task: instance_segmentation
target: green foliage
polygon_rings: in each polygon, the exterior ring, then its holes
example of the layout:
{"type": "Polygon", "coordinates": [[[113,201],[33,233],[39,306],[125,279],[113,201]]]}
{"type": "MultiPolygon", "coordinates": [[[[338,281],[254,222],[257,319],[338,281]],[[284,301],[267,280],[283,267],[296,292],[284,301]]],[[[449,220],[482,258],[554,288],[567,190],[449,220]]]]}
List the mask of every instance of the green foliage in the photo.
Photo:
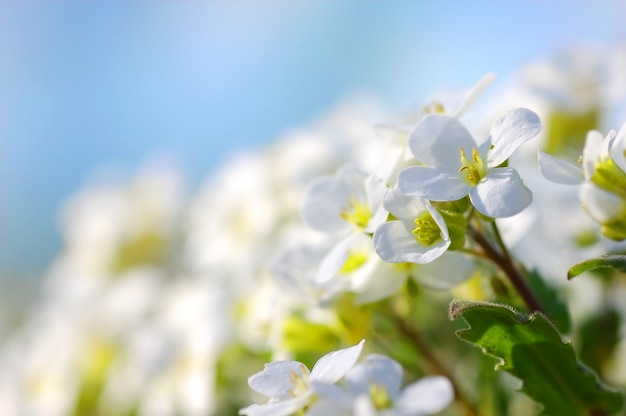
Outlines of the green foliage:
{"type": "Polygon", "coordinates": [[[522,314],[507,306],[482,302],[453,300],[450,306],[450,319],[462,317],[469,327],[456,332],[458,337],[482,349],[483,353],[498,359],[496,370],[504,370],[523,381],[521,391],[543,406],[542,415],[566,415],[570,416],[594,414],[606,414],[618,412],[623,406],[623,395],[600,382],[594,372],[585,366],[578,360],[570,342],[563,342],[561,336],[552,323],[539,313],[528,315],[522,314]]]}
{"type": "Polygon", "coordinates": [[[527,274],[527,282],[538,299],[540,304],[544,306],[546,312],[551,319],[553,324],[563,333],[569,333],[571,330],[571,325],[569,312],[567,306],[563,301],[558,291],[554,288],[547,285],[541,275],[535,269],[533,271],[527,274]]]}
{"type": "Polygon", "coordinates": [[[598,108],[593,108],[589,110],[581,112],[576,112],[564,109],[555,109],[545,121],[546,129],[546,141],[544,144],[544,151],[553,155],[579,153],[583,147],[587,131],[597,128],[599,124],[600,112],[598,108]]]}
{"type": "Polygon", "coordinates": [[[626,272],[626,255],[610,254],[598,258],[586,260],[571,267],[568,271],[567,278],[571,279],[587,271],[603,268],[614,268],[621,272],[626,272]]]}
{"type": "Polygon", "coordinates": [[[138,266],[150,265],[163,267],[167,259],[167,243],[165,237],[158,233],[145,233],[125,242],[120,246],[114,266],[115,273],[121,273],[138,266]]]}
{"type": "Polygon", "coordinates": [[[578,334],[580,359],[587,365],[596,371],[600,372],[610,364],[610,359],[620,339],[620,329],[622,321],[621,316],[615,309],[608,308],[592,315],[585,320],[580,327],[578,334]]]}

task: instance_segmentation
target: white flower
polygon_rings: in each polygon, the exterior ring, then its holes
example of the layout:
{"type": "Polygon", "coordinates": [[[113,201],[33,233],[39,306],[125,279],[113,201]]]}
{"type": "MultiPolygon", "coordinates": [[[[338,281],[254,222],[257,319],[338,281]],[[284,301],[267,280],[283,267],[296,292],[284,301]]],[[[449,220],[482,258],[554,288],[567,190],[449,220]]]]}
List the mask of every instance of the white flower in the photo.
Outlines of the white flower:
{"type": "Polygon", "coordinates": [[[257,392],[270,398],[268,403],[260,405],[253,405],[240,410],[240,415],[257,416],[279,416],[292,414],[305,407],[310,403],[313,393],[311,382],[320,382],[333,384],[340,380],[355,364],[362,350],[365,341],[361,340],[357,345],[329,353],[318,360],[311,371],[302,363],[295,361],[282,361],[266,364],[264,370],[251,376],[248,380],[249,386],[257,392]]]}
{"type": "Polygon", "coordinates": [[[373,232],[377,225],[386,219],[387,214],[382,207],[382,201],[386,188],[382,180],[375,176],[366,174],[349,165],[345,165],[333,176],[323,176],[314,181],[309,188],[303,202],[302,213],[304,221],[312,228],[330,234],[344,234],[351,230],[373,232]]]}
{"type": "Polygon", "coordinates": [[[353,415],[416,416],[433,414],[439,412],[449,405],[454,400],[454,390],[452,384],[447,378],[440,376],[432,376],[423,378],[401,389],[403,368],[395,361],[383,355],[373,354],[367,356],[363,362],[358,364],[345,375],[345,389],[324,383],[316,382],[312,383],[314,390],[320,395],[320,400],[313,404],[307,415],[312,416],[322,416],[332,409],[332,414],[339,415],[353,415]]]}
{"type": "Polygon", "coordinates": [[[537,115],[529,110],[521,108],[511,111],[494,123],[488,140],[479,146],[466,128],[456,118],[435,114],[426,117],[413,131],[409,139],[409,146],[415,157],[426,165],[406,168],[398,174],[398,187],[402,194],[416,196],[434,201],[452,201],[460,199],[469,194],[470,201],[479,212],[490,217],[507,217],[517,214],[529,205],[532,199],[532,193],[523,183],[515,169],[508,167],[499,167],[521,144],[537,135],[542,127],[537,115]]]}
{"type": "Polygon", "coordinates": [[[421,263],[427,263],[432,261],[443,254],[451,244],[446,224],[437,210],[426,200],[417,197],[407,196],[400,193],[397,186],[393,186],[386,192],[382,206],[398,219],[386,222],[380,225],[374,233],[374,243],[376,251],[384,261],[398,263],[402,262],[421,263]]]}
{"type": "Polygon", "coordinates": [[[624,221],[626,214],[626,160],[624,153],[624,146],[626,139],[626,123],[617,133],[612,129],[605,138],[600,132],[593,130],[588,133],[586,139],[582,157],[582,167],[565,162],[539,151],[539,164],[541,172],[547,179],[560,184],[582,184],[579,191],[579,196],[583,206],[591,218],[603,225],[603,235],[616,240],[626,239],[626,225],[624,221]]]}
{"type": "Polygon", "coordinates": [[[488,73],[475,84],[469,88],[451,95],[440,100],[438,99],[433,100],[418,114],[402,124],[380,124],[375,127],[375,131],[387,147],[387,155],[383,159],[382,165],[378,173],[387,183],[393,183],[399,171],[404,168],[415,164],[415,160],[408,147],[408,138],[410,133],[419,121],[428,114],[444,114],[452,117],[459,118],[471,107],[495,79],[495,73],[488,73]]]}

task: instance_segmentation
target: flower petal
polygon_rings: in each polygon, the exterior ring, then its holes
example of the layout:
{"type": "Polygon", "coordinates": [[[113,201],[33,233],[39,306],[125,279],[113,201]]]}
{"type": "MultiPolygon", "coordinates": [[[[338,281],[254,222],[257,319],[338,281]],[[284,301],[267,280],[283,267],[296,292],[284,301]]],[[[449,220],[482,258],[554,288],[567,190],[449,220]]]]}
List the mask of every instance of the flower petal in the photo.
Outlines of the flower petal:
{"type": "Polygon", "coordinates": [[[403,170],[398,174],[397,183],[399,191],[405,195],[416,196],[433,201],[452,201],[460,199],[468,194],[472,186],[456,173],[449,173],[436,168],[417,166],[413,166],[403,170]]]}
{"type": "Polygon", "coordinates": [[[454,170],[460,168],[460,153],[459,148],[463,147],[468,151],[477,146],[476,142],[464,125],[454,117],[437,114],[427,115],[416,127],[411,133],[409,137],[409,148],[418,161],[430,166],[435,166],[450,167],[454,170]]]}
{"type": "Polygon", "coordinates": [[[395,217],[401,220],[411,220],[415,218],[425,211],[426,211],[423,200],[418,197],[405,195],[400,192],[397,185],[394,185],[388,189],[384,197],[383,204],[384,208],[395,217]]]}
{"type": "Polygon", "coordinates": [[[432,261],[443,254],[451,243],[449,239],[443,239],[439,242],[431,246],[421,245],[412,233],[412,224],[402,221],[390,221],[379,226],[374,235],[374,243],[375,249],[378,254],[384,261],[394,263],[410,262],[413,263],[428,263],[432,261]]]}
{"type": "Polygon", "coordinates": [[[587,134],[583,151],[583,167],[585,175],[585,178],[591,178],[595,171],[597,162],[599,161],[603,152],[604,142],[605,138],[599,131],[591,130],[587,134]]]}
{"type": "Polygon", "coordinates": [[[321,177],[312,182],[303,200],[301,215],[305,223],[315,230],[333,234],[345,232],[351,228],[350,224],[339,215],[349,197],[349,191],[344,183],[335,179],[334,177],[321,177]]]}
{"type": "Polygon", "coordinates": [[[475,208],[481,213],[490,217],[497,218],[509,217],[520,212],[528,206],[532,200],[532,193],[524,184],[516,170],[508,167],[506,168],[495,168],[490,170],[487,174],[470,193],[470,199],[475,208]]]}
{"type": "Polygon", "coordinates": [[[582,204],[585,209],[593,219],[601,224],[607,223],[616,219],[622,214],[625,208],[625,203],[620,197],[597,186],[591,182],[584,182],[580,189],[580,197],[582,204]]]}
{"type": "Polygon", "coordinates": [[[421,265],[416,271],[413,276],[418,282],[432,289],[441,290],[448,290],[471,277],[474,271],[474,267],[473,263],[460,253],[448,251],[440,257],[429,263],[421,265]]]}
{"type": "Polygon", "coordinates": [[[240,410],[239,415],[256,416],[287,416],[292,415],[307,405],[309,401],[309,395],[304,396],[299,396],[282,401],[259,405],[255,404],[240,410]]]}
{"type": "Polygon", "coordinates": [[[370,354],[364,358],[363,362],[358,364],[346,374],[345,382],[348,389],[355,395],[369,395],[372,384],[384,388],[391,398],[395,398],[399,392],[401,386],[403,373],[402,367],[399,363],[392,359],[383,355],[375,354],[370,354]]]}
{"type": "Polygon", "coordinates": [[[581,167],[560,160],[548,154],[542,152],[538,152],[538,159],[540,171],[546,179],[559,184],[573,185],[581,183],[584,178],[584,173],[581,167]]]}
{"type": "Polygon", "coordinates": [[[493,167],[500,165],[503,162],[524,142],[534,137],[540,132],[542,125],[538,115],[528,109],[522,108],[512,110],[492,124],[490,139],[492,147],[488,154],[488,166],[493,167]]]}
{"type": "Polygon", "coordinates": [[[361,340],[357,345],[329,353],[319,359],[314,366],[310,374],[310,380],[322,381],[330,383],[335,383],[345,375],[354,365],[360,356],[365,340],[361,340]]]}
{"type": "Polygon", "coordinates": [[[354,299],[355,305],[362,305],[383,299],[397,292],[403,285],[406,281],[406,274],[398,271],[398,265],[390,263],[386,263],[381,261],[376,270],[370,277],[367,282],[360,287],[353,286],[353,290],[356,294],[354,299]]]}
{"type": "Polygon", "coordinates": [[[454,400],[454,390],[452,384],[446,377],[440,376],[429,376],[422,379],[405,387],[397,401],[395,407],[399,412],[399,414],[417,414],[421,415],[438,413],[447,407],[454,400]]]}
{"type": "Polygon", "coordinates": [[[625,152],[626,140],[626,123],[625,123],[618,132],[615,137],[611,151],[611,157],[614,161],[622,170],[626,172],[626,156],[625,152]]]}
{"type": "Polygon", "coordinates": [[[463,100],[459,106],[452,114],[453,117],[457,118],[461,116],[467,109],[471,107],[478,98],[487,88],[492,83],[496,76],[494,73],[488,73],[472,87],[468,90],[463,100]]]}
{"type": "Polygon", "coordinates": [[[383,208],[383,199],[387,189],[386,185],[382,179],[374,175],[370,175],[365,180],[365,190],[367,202],[368,205],[372,211],[372,215],[368,222],[368,223],[364,230],[366,232],[373,232],[379,224],[383,223],[386,219],[388,215],[387,211],[383,208]]]}
{"type": "Polygon", "coordinates": [[[291,381],[294,374],[298,376],[306,379],[309,374],[308,368],[300,362],[296,361],[279,361],[266,364],[264,370],[249,377],[248,382],[249,386],[255,391],[272,399],[284,400],[292,397],[291,391],[294,387],[291,381]]]}

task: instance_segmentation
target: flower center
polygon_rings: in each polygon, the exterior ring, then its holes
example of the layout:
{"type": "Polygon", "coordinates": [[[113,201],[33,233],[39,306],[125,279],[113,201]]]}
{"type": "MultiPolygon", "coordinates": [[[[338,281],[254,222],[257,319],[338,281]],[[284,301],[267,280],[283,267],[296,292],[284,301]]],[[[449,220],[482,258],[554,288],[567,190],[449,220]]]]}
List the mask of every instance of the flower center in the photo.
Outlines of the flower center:
{"type": "Polygon", "coordinates": [[[437,101],[432,101],[429,105],[425,106],[423,110],[425,114],[445,114],[446,110],[443,104],[437,101]]]}
{"type": "Polygon", "coordinates": [[[621,197],[622,199],[626,199],[626,173],[613,161],[615,160],[609,158],[598,162],[595,167],[595,171],[590,179],[593,182],[600,187],[621,197]]]}
{"type": "Polygon", "coordinates": [[[302,363],[300,373],[292,370],[289,377],[289,381],[293,388],[289,390],[290,396],[295,397],[300,395],[308,390],[308,376],[306,367],[302,363]]]}
{"type": "Polygon", "coordinates": [[[461,168],[459,169],[459,173],[463,174],[465,180],[473,185],[479,184],[478,183],[487,172],[487,167],[483,160],[478,153],[478,150],[474,147],[472,150],[472,159],[468,160],[466,157],[464,148],[460,147],[461,159],[461,168]]]}
{"type": "Polygon", "coordinates": [[[435,221],[432,217],[430,213],[426,212],[419,217],[415,219],[416,227],[412,232],[416,237],[419,242],[425,246],[430,246],[436,243],[441,240],[441,232],[439,227],[435,221]]]}
{"type": "Polygon", "coordinates": [[[340,274],[348,274],[356,270],[360,267],[367,261],[368,257],[366,253],[357,251],[351,251],[351,249],[348,253],[348,257],[342,266],[339,271],[340,274]]]}
{"type": "Polygon", "coordinates": [[[359,201],[352,194],[348,202],[348,206],[343,208],[340,213],[340,216],[345,220],[355,225],[357,228],[362,229],[366,227],[372,215],[372,211],[368,205],[359,201]]]}
{"type": "Polygon", "coordinates": [[[375,384],[371,384],[369,388],[369,393],[375,408],[379,410],[387,409],[392,407],[392,402],[386,389],[382,386],[375,384]]]}

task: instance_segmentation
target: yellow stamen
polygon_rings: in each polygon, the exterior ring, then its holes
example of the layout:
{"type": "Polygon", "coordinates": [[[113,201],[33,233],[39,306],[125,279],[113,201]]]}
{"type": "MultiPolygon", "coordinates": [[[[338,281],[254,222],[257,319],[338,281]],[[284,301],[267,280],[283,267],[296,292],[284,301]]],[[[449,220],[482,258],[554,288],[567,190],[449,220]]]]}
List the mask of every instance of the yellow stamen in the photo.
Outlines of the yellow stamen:
{"type": "Polygon", "coordinates": [[[475,147],[472,150],[472,159],[471,161],[466,158],[465,150],[461,146],[460,150],[461,156],[461,166],[458,172],[464,174],[465,178],[470,184],[475,185],[482,179],[486,173],[487,169],[486,165],[475,147]]]}
{"type": "Polygon", "coordinates": [[[431,213],[426,212],[421,216],[415,219],[416,227],[412,232],[420,243],[426,246],[430,246],[436,243],[441,240],[441,232],[439,227],[435,221],[430,214],[431,213]]]}
{"type": "Polygon", "coordinates": [[[348,206],[343,209],[340,213],[340,216],[345,220],[355,225],[357,228],[362,229],[366,227],[372,215],[372,211],[368,205],[359,201],[352,195],[348,202],[348,206]]]}

